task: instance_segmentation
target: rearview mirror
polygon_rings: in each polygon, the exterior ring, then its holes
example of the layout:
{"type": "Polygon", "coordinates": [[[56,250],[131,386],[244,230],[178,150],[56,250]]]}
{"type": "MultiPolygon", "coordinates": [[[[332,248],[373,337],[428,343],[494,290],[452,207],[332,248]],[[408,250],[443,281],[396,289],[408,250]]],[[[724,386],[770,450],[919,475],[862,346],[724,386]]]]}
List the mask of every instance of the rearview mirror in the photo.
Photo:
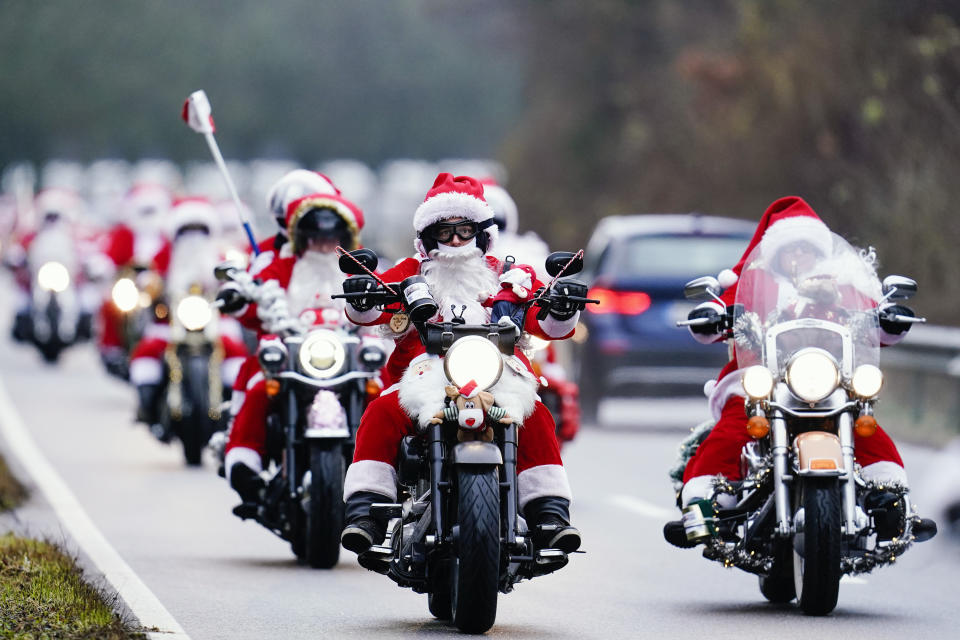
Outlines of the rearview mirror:
{"type": "Polygon", "coordinates": [[[352,251],[347,254],[341,255],[338,262],[338,266],[343,273],[351,275],[360,275],[375,271],[379,262],[378,257],[374,251],[370,249],[364,248],[352,251]]]}
{"type": "Polygon", "coordinates": [[[693,280],[687,283],[684,288],[684,295],[686,299],[693,300],[702,300],[713,299],[719,296],[722,289],[719,282],[715,277],[709,276],[705,276],[693,280]]]}
{"type": "Polygon", "coordinates": [[[550,254],[546,260],[545,267],[548,274],[553,277],[557,277],[562,271],[564,275],[572,275],[580,272],[583,268],[583,256],[577,257],[577,253],[564,251],[558,251],[550,254]],[[564,270],[568,263],[570,263],[568,267],[564,270]]]}
{"type": "Polygon", "coordinates": [[[903,276],[893,275],[885,277],[882,283],[882,291],[885,299],[896,300],[907,300],[917,293],[918,289],[917,283],[912,279],[903,276]]]}

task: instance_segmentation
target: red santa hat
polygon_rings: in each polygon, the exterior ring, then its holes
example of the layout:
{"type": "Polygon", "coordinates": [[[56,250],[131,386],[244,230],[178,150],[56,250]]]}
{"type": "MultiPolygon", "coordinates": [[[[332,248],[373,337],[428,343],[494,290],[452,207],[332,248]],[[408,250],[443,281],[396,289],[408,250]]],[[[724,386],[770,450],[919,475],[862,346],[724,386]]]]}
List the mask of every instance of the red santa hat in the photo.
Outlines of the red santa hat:
{"type": "Polygon", "coordinates": [[[745,265],[753,252],[760,243],[774,255],[781,249],[792,242],[801,239],[811,242],[821,253],[828,256],[832,247],[832,234],[809,204],[798,196],[787,196],[774,201],[763,214],[751,240],[738,263],[731,269],[725,269],[717,276],[721,286],[728,288],[723,297],[732,295],[730,290],[737,282],[745,265]]]}
{"type": "Polygon", "coordinates": [[[293,231],[300,218],[308,211],[318,208],[327,208],[336,212],[346,223],[351,235],[352,246],[343,248],[347,250],[353,250],[360,247],[360,232],[364,225],[364,216],[361,210],[356,205],[338,194],[315,193],[302,197],[291,202],[287,208],[285,219],[285,224],[290,238],[294,238],[293,231]]]}
{"type": "Polygon", "coordinates": [[[471,398],[475,396],[479,393],[480,389],[478,385],[475,380],[471,380],[459,388],[460,395],[466,398],[471,398]]]}
{"type": "Polygon", "coordinates": [[[321,194],[341,196],[341,192],[326,175],[319,172],[302,169],[297,169],[287,173],[271,187],[267,195],[267,207],[279,221],[284,219],[290,204],[294,201],[310,194],[321,194]]]}
{"type": "MultiPolygon", "coordinates": [[[[413,224],[418,234],[431,224],[453,218],[462,218],[480,223],[492,220],[494,216],[494,211],[484,198],[484,186],[475,178],[467,176],[454,177],[451,173],[439,173],[432,187],[427,193],[424,202],[415,210],[413,224]]],[[[485,229],[490,239],[487,248],[488,252],[492,246],[497,236],[496,225],[485,229]]],[[[421,242],[417,240],[417,248],[422,251],[421,242]]]]}
{"type": "Polygon", "coordinates": [[[503,222],[502,226],[498,225],[499,230],[508,233],[516,233],[518,229],[518,208],[510,194],[492,178],[488,177],[481,180],[484,190],[484,198],[494,211],[495,218],[503,222]]]}

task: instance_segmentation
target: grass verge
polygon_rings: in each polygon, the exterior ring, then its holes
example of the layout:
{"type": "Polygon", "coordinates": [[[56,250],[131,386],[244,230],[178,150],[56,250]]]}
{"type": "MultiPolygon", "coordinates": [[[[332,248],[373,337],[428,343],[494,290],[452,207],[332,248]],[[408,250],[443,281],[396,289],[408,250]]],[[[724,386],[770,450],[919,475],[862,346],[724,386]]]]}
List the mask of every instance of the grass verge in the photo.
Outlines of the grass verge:
{"type": "MultiPolygon", "coordinates": [[[[125,640],[146,638],[133,624],[123,621],[108,603],[112,600],[100,589],[84,581],[82,572],[73,558],[64,554],[53,544],[25,538],[9,533],[0,536],[0,639],[70,639],[125,640]]],[[[0,511],[14,508],[26,498],[26,491],[12,475],[0,456],[0,511]]]]}

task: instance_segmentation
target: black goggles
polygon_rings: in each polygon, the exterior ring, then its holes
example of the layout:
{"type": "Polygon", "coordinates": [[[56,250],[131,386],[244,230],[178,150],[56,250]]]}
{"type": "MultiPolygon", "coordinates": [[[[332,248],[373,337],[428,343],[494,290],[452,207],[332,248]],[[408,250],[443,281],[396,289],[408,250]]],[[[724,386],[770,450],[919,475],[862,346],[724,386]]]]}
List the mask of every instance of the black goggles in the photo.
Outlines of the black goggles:
{"type": "Polygon", "coordinates": [[[441,222],[435,223],[427,227],[424,231],[425,235],[441,243],[447,243],[451,241],[456,234],[462,241],[468,241],[474,238],[478,233],[492,224],[493,220],[488,220],[481,223],[471,221],[449,222],[441,222]]]}

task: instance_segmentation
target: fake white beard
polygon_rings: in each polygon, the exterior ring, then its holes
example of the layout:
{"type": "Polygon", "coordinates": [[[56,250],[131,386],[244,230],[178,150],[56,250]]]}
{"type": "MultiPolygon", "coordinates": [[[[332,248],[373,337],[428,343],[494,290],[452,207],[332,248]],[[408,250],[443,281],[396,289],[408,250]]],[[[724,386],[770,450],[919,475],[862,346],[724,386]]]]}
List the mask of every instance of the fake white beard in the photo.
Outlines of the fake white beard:
{"type": "Polygon", "coordinates": [[[331,295],[342,292],[342,283],[346,276],[338,268],[338,257],[333,253],[323,253],[315,251],[307,251],[295,261],[287,291],[287,302],[292,315],[297,316],[306,309],[325,308],[344,308],[344,301],[340,299],[331,299],[331,295]]]}
{"type": "Polygon", "coordinates": [[[499,286],[496,274],[488,266],[481,251],[476,245],[474,240],[472,244],[459,247],[444,246],[430,252],[430,260],[422,263],[421,272],[439,306],[439,315],[445,319],[451,319],[453,315],[460,316],[462,306],[467,306],[462,315],[468,324],[481,324],[489,321],[489,310],[480,304],[496,292],[499,286]],[[451,305],[455,308],[455,315],[451,311],[451,305]]]}
{"type": "Polygon", "coordinates": [[[193,233],[188,232],[177,237],[172,249],[167,279],[167,288],[173,296],[178,297],[187,294],[191,285],[196,284],[200,285],[206,293],[216,290],[217,283],[213,273],[219,259],[219,250],[215,241],[206,234],[201,232],[193,233]]]}

